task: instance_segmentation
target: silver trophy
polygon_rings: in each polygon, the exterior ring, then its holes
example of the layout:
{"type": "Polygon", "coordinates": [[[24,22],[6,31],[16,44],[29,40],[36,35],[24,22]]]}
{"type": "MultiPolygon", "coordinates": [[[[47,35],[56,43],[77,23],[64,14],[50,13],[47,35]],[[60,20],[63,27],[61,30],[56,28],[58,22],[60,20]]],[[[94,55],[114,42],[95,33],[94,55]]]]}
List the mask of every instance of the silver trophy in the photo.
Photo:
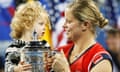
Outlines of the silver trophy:
{"type": "Polygon", "coordinates": [[[25,47],[22,48],[21,53],[21,61],[23,61],[28,64],[31,64],[32,66],[32,70],[28,71],[29,72],[47,72],[45,66],[44,68],[45,63],[44,65],[45,62],[44,62],[47,57],[47,55],[48,55],[50,51],[50,47],[46,41],[45,40],[41,41],[38,41],[37,38],[37,34],[34,30],[33,37],[33,41],[28,42],[25,47]]]}

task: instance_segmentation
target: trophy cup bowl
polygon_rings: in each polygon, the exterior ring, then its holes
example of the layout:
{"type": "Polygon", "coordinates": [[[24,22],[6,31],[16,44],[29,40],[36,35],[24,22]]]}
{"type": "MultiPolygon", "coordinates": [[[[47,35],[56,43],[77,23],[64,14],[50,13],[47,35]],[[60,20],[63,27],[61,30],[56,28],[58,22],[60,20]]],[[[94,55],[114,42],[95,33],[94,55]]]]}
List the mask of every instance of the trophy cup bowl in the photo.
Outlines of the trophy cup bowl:
{"type": "Polygon", "coordinates": [[[29,44],[26,44],[25,48],[24,46],[21,52],[21,60],[28,64],[31,64],[32,66],[32,70],[28,72],[46,72],[46,68],[44,67],[44,63],[46,62],[44,62],[46,58],[50,51],[50,47],[45,40],[41,41],[31,41],[27,43],[29,44]]]}

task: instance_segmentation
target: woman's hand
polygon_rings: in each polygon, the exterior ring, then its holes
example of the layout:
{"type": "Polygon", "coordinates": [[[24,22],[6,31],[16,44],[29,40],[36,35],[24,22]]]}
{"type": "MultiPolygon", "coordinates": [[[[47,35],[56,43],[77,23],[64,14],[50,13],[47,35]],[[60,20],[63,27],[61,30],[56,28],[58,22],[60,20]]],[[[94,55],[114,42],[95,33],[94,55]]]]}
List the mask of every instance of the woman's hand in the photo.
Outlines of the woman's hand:
{"type": "Polygon", "coordinates": [[[14,67],[14,72],[31,72],[32,67],[31,64],[26,64],[23,62],[21,62],[17,65],[19,66],[14,67]]]}
{"type": "Polygon", "coordinates": [[[63,50],[62,49],[60,53],[56,53],[54,57],[54,60],[52,65],[52,69],[56,72],[70,72],[70,70],[68,62],[64,54],[63,50]]]}

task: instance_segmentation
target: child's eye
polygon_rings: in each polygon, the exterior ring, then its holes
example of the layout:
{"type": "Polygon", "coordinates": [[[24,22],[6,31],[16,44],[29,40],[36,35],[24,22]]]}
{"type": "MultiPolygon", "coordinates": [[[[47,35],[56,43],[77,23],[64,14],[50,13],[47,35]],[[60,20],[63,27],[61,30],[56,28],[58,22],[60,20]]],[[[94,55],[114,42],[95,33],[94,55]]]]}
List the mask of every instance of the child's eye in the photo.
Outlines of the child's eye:
{"type": "Polygon", "coordinates": [[[39,25],[43,25],[45,23],[40,22],[42,23],[39,23],[39,25]]]}

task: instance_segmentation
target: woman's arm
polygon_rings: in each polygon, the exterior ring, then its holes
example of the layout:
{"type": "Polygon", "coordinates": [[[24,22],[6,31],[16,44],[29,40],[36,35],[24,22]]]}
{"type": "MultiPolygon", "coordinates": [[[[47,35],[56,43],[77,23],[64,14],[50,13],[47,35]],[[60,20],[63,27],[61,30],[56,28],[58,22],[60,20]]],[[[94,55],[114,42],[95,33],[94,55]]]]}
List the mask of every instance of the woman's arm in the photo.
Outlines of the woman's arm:
{"type": "Polygon", "coordinates": [[[92,68],[90,72],[112,72],[112,66],[109,60],[103,60],[100,62],[92,68]]]}

